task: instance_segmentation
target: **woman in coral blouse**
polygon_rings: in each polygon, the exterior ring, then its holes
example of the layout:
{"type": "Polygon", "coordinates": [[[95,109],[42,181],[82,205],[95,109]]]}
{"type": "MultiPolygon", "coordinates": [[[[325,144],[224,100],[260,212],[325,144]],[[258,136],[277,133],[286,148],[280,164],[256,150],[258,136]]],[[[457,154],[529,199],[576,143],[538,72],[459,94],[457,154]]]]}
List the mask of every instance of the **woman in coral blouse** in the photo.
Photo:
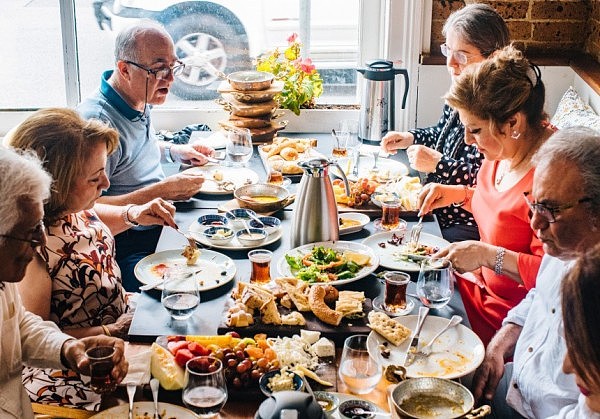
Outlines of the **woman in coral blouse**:
{"type": "Polygon", "coordinates": [[[547,116],[543,110],[545,91],[538,68],[527,60],[520,51],[509,45],[481,64],[465,71],[453,85],[445,97],[449,105],[456,109],[465,128],[465,140],[467,144],[475,144],[484,157],[475,187],[428,184],[420,194],[421,214],[451,204],[462,206],[472,212],[479,227],[481,240],[454,243],[436,255],[450,259],[458,274],[457,287],[460,291],[471,326],[486,345],[499,327],[508,311],[523,299],[529,289],[533,288],[543,253],[541,243],[529,225],[529,208],[522,194],[531,190],[534,169],[530,158],[555,129],[547,124],[547,116]]]}

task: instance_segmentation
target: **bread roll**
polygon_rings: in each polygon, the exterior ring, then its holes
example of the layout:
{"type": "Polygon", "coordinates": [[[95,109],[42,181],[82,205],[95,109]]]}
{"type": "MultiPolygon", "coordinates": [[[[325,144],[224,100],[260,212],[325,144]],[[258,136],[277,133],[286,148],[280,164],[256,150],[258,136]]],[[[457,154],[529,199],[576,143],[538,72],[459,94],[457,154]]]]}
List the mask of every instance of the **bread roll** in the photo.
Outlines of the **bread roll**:
{"type": "Polygon", "coordinates": [[[280,155],[286,160],[289,161],[293,160],[297,160],[299,155],[298,151],[294,148],[290,147],[285,147],[280,151],[280,155]]]}

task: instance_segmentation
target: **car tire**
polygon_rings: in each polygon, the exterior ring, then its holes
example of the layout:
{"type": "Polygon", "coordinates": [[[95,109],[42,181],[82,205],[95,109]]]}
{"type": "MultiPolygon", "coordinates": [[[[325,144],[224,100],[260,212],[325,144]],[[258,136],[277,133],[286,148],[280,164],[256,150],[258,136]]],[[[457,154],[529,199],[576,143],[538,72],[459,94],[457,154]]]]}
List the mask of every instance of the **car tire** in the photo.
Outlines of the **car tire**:
{"type": "Polygon", "coordinates": [[[220,16],[209,14],[196,14],[177,17],[164,25],[172,37],[176,48],[176,54],[184,63],[188,65],[183,74],[176,77],[171,89],[172,93],[183,99],[192,100],[203,100],[212,99],[218,96],[216,88],[221,80],[216,74],[212,74],[197,66],[207,60],[218,70],[226,74],[242,69],[249,69],[251,65],[249,54],[248,37],[240,22],[228,22],[220,16]],[[197,48],[198,43],[208,48],[197,48]]]}

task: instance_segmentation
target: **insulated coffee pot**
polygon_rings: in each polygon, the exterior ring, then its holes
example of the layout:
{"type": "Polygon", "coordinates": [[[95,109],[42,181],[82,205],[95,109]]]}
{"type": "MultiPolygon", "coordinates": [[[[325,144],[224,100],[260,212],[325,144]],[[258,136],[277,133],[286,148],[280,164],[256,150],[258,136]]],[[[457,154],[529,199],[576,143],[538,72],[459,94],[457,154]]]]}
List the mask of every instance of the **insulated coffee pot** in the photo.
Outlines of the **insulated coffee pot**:
{"type": "Polygon", "coordinates": [[[390,130],[395,129],[394,116],[395,108],[394,83],[396,74],[402,74],[404,77],[404,91],[402,103],[402,109],[406,109],[405,108],[409,85],[409,79],[407,70],[403,68],[393,68],[393,61],[381,60],[374,60],[366,63],[366,68],[360,68],[356,70],[363,75],[365,80],[365,84],[362,93],[361,107],[359,121],[358,135],[361,140],[367,143],[379,144],[383,136],[390,130]]]}

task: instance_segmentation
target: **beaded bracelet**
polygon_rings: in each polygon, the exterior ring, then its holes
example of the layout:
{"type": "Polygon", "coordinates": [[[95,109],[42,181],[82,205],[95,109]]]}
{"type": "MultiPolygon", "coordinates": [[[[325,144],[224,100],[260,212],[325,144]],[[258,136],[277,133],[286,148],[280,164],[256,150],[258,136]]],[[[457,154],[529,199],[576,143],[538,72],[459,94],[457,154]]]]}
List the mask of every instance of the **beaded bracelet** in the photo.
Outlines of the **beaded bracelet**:
{"type": "Polygon", "coordinates": [[[122,218],[125,224],[129,227],[134,227],[139,225],[139,223],[132,221],[129,217],[129,210],[135,205],[133,204],[128,204],[122,211],[122,218]]]}
{"type": "Polygon", "coordinates": [[[503,271],[503,267],[504,257],[506,250],[506,249],[502,247],[498,247],[497,249],[494,267],[494,271],[497,275],[501,275],[503,271]]]}

